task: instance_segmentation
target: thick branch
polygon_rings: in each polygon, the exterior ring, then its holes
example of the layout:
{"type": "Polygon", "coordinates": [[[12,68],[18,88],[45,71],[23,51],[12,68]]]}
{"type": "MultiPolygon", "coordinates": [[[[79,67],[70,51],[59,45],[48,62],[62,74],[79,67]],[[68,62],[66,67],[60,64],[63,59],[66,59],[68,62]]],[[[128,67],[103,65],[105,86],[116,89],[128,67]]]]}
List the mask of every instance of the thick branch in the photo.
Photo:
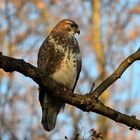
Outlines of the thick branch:
{"type": "Polygon", "coordinates": [[[61,99],[61,100],[66,102],[67,103],[77,107],[82,110],[85,111],[90,112],[88,111],[95,112],[102,115],[107,117],[115,121],[126,125],[130,127],[130,128],[134,128],[140,130],[140,120],[136,119],[134,115],[130,116],[127,115],[119,112],[106,106],[100,101],[95,99],[91,99],[87,94],[85,95],[71,94],[64,92],[66,93],[62,92],[55,92],[54,97],[57,98],[61,99]]]}
{"type": "Polygon", "coordinates": [[[113,73],[102,82],[92,93],[89,94],[90,98],[97,98],[111,85],[118,79],[119,79],[124,72],[134,61],[139,60],[140,60],[140,47],[137,51],[124,60],[113,73]]]}
{"type": "Polygon", "coordinates": [[[0,53],[0,69],[1,67],[4,71],[8,72],[12,72],[17,71],[22,74],[26,76],[31,78],[32,79],[38,84],[40,83],[40,81],[39,72],[37,68],[26,62],[22,59],[17,59],[10,57],[2,55],[1,51],[0,53]]]}
{"type": "MultiPolygon", "coordinates": [[[[21,59],[17,59],[5,56],[0,53],[0,69],[1,67],[4,71],[9,72],[17,71],[23,74],[24,75],[29,77],[34,80],[37,84],[42,85],[43,85],[47,88],[53,89],[54,91],[53,97],[63,101],[67,103],[75,106],[84,111],[90,112],[89,111],[95,112],[102,115],[107,117],[117,122],[123,123],[124,124],[132,128],[139,129],[140,131],[140,120],[138,120],[134,117],[133,116],[129,116],[114,110],[110,108],[105,106],[103,103],[96,99],[89,97],[93,95],[94,94],[88,95],[90,94],[82,95],[74,94],[70,92],[66,91],[65,91],[59,87],[57,85],[53,80],[48,77],[41,77],[41,75],[38,69],[30,64],[21,59]]],[[[140,52],[140,50],[130,56],[127,60],[129,63],[130,64],[133,62],[138,59],[138,54],[140,55],[138,52],[140,52]]],[[[117,68],[121,70],[115,70],[120,73],[121,75],[128,66],[124,63],[123,65],[123,63],[119,66],[122,68],[117,68]],[[124,66],[124,70],[123,68],[124,66]]],[[[113,79],[114,81],[109,83],[111,84],[116,80],[113,79]]],[[[106,80],[101,84],[101,89],[102,87],[102,85],[106,80]]],[[[110,80],[112,80],[111,77],[110,80]]]]}

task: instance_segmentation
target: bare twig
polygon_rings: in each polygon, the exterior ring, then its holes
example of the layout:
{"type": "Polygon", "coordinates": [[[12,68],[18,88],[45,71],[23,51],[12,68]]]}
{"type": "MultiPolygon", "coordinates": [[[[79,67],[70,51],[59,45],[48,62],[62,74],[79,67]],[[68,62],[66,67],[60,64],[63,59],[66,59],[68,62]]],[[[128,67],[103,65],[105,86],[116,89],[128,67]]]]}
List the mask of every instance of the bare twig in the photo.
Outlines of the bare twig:
{"type": "Polygon", "coordinates": [[[93,83],[89,93],[90,95],[92,93],[95,85],[94,81],[93,83]]]}

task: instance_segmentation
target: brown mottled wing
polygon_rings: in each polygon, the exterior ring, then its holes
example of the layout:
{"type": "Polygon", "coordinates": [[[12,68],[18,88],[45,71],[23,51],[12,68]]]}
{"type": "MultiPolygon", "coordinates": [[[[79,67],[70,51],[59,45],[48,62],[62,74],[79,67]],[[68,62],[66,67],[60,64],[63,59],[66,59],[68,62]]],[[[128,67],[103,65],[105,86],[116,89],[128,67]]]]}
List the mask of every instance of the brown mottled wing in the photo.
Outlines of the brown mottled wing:
{"type": "Polygon", "coordinates": [[[46,77],[51,75],[52,74],[57,70],[60,65],[61,61],[63,60],[64,56],[61,52],[57,52],[56,54],[55,45],[55,44],[50,41],[49,38],[50,37],[49,35],[47,39],[46,37],[46,39],[43,43],[39,50],[38,57],[38,63],[37,61],[38,67],[42,73],[42,75],[46,77]]]}
{"type": "MultiPolygon", "coordinates": [[[[48,70],[49,60],[50,60],[53,53],[54,53],[54,49],[51,43],[50,44],[47,37],[41,46],[38,53],[38,59],[37,63],[38,67],[39,68],[42,75],[43,76],[47,76],[48,70]]],[[[45,89],[43,87],[39,87],[39,100],[41,104],[42,107],[44,103],[44,97],[45,89]]]]}
{"type": "Polygon", "coordinates": [[[37,63],[38,67],[44,76],[47,74],[48,66],[49,63],[48,63],[51,57],[53,56],[54,52],[54,48],[53,44],[51,44],[48,40],[48,39],[47,37],[41,46],[38,53],[38,59],[37,63]]]}
{"type": "Polygon", "coordinates": [[[74,91],[78,80],[79,78],[80,73],[81,69],[82,63],[81,59],[77,61],[78,65],[77,63],[77,75],[75,84],[73,90],[74,91]]]}
{"type": "MultiPolygon", "coordinates": [[[[78,60],[77,58],[77,75],[75,83],[72,91],[74,92],[77,82],[79,78],[80,73],[81,71],[82,63],[81,56],[78,60]]],[[[80,54],[79,45],[77,41],[76,39],[77,44],[76,42],[77,48],[80,54]]]]}

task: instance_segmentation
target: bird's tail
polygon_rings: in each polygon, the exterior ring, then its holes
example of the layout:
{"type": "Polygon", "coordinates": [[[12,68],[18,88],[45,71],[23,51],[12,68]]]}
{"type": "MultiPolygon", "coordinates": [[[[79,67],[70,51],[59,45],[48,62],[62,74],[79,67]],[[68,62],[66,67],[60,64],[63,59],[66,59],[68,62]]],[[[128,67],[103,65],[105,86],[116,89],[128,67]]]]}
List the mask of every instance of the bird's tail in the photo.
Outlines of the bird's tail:
{"type": "Polygon", "coordinates": [[[46,93],[44,95],[44,103],[42,105],[42,120],[41,122],[45,130],[50,131],[54,129],[58,113],[59,113],[62,107],[63,109],[65,104],[62,102],[57,101],[51,97],[46,93]]]}

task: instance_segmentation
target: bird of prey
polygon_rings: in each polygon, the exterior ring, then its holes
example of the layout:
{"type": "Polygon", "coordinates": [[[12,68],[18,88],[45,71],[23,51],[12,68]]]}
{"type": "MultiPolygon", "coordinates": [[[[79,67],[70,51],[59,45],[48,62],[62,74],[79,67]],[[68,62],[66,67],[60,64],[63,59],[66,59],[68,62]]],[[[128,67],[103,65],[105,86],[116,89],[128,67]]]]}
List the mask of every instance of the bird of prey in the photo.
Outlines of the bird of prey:
{"type": "MultiPolygon", "coordinates": [[[[79,77],[79,74],[81,70],[81,62],[80,51],[78,43],[75,37],[75,33],[80,33],[79,26],[73,21],[69,19],[65,19],[56,24],[56,25],[52,30],[48,36],[44,41],[38,52],[38,60],[37,64],[42,76],[52,78],[58,85],[63,87],[73,92],[79,77]]],[[[45,130],[50,131],[54,129],[57,117],[58,114],[60,110],[64,107],[65,103],[57,100],[50,96],[53,91],[49,91],[45,88],[40,86],[39,89],[39,99],[42,109],[42,124],[45,130]]]]}

